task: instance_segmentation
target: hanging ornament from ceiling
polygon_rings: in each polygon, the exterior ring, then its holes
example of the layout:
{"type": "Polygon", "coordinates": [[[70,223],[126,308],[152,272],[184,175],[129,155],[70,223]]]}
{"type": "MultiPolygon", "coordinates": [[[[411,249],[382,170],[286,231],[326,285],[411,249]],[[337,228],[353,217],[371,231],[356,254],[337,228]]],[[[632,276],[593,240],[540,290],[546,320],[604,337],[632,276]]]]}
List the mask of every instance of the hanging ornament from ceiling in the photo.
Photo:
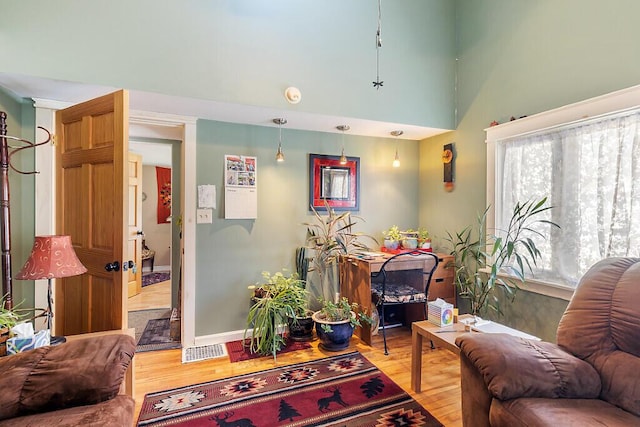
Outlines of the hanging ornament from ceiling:
{"type": "Polygon", "coordinates": [[[382,46],[381,29],[381,25],[382,21],[381,16],[381,0],[378,0],[378,23],[376,35],[376,60],[377,76],[376,81],[373,82],[373,87],[377,89],[383,86],[383,81],[380,80],[379,72],[380,66],[380,50],[382,46]]]}

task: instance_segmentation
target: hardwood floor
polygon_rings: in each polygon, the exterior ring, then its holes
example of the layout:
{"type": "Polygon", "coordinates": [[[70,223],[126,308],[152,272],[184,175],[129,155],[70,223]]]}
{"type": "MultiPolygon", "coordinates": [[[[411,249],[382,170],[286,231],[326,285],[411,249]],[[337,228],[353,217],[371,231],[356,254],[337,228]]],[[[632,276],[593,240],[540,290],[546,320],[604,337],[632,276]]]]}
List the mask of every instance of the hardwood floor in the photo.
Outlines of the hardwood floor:
{"type": "MultiPolygon", "coordinates": [[[[347,351],[359,351],[404,389],[442,423],[446,426],[461,426],[460,373],[458,356],[445,349],[438,348],[431,350],[427,342],[423,348],[423,366],[422,393],[416,394],[410,390],[411,334],[408,328],[388,329],[387,339],[390,355],[384,355],[381,335],[374,336],[373,347],[362,344],[357,338],[353,338],[350,347],[347,351]]],[[[135,381],[136,421],[146,393],[158,391],[262,370],[330,356],[335,354],[318,349],[318,341],[313,341],[311,349],[292,352],[279,355],[276,362],[269,358],[262,358],[234,363],[230,363],[228,357],[219,358],[185,364],[181,364],[181,350],[171,350],[140,353],[135,354],[135,381]]]]}
{"type": "Polygon", "coordinates": [[[171,281],[166,281],[143,287],[141,293],[132,297],[128,298],[127,305],[127,311],[133,311],[160,308],[171,308],[171,281]]]}

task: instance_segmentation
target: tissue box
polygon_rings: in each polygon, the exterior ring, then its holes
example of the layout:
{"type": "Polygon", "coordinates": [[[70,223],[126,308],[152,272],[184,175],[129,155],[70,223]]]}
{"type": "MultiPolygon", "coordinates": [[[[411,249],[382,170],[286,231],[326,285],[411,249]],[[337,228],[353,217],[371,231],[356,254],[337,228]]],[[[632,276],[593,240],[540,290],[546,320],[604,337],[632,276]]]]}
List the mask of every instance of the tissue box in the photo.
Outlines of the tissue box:
{"type": "Polygon", "coordinates": [[[445,326],[453,324],[453,304],[447,303],[442,300],[438,301],[428,302],[428,321],[438,326],[445,326]]]}
{"type": "Polygon", "coordinates": [[[48,330],[41,330],[33,336],[24,338],[13,337],[8,339],[6,342],[6,350],[8,355],[10,355],[44,346],[49,345],[50,343],[50,331],[48,330]]]}

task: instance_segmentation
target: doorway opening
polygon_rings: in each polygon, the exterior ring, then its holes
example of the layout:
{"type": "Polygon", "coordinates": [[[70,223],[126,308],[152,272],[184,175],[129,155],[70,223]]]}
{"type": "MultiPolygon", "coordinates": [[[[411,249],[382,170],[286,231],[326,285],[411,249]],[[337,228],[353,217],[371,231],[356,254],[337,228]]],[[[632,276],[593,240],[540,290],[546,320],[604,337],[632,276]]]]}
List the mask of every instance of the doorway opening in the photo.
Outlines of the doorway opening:
{"type": "Polygon", "coordinates": [[[142,274],[142,287],[130,292],[127,304],[129,328],[134,328],[138,352],[176,348],[180,347],[180,320],[178,316],[180,301],[171,297],[177,293],[179,285],[179,269],[173,274],[174,267],[173,263],[175,247],[179,251],[179,243],[173,244],[174,225],[173,221],[174,217],[178,218],[180,210],[180,201],[179,194],[180,182],[179,169],[173,167],[174,157],[179,156],[181,141],[130,136],[128,152],[140,156],[142,165],[141,184],[141,228],[138,232],[142,238],[141,262],[138,267],[142,274]]]}

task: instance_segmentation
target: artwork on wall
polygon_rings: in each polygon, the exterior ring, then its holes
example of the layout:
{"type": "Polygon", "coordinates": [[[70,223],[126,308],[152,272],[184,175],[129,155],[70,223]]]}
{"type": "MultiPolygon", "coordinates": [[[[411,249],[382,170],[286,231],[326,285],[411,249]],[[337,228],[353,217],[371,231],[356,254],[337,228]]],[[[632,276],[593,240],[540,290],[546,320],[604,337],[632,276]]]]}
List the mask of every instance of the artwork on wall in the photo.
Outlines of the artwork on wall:
{"type": "Polygon", "coordinates": [[[359,157],[347,157],[346,163],[341,163],[340,156],[309,154],[309,206],[317,210],[325,210],[325,199],[329,206],[335,210],[359,210],[359,157]]]}
{"type": "Polygon", "coordinates": [[[169,223],[171,215],[171,168],[160,167],[156,167],[156,173],[158,194],[157,203],[157,223],[160,224],[169,223]]]}

